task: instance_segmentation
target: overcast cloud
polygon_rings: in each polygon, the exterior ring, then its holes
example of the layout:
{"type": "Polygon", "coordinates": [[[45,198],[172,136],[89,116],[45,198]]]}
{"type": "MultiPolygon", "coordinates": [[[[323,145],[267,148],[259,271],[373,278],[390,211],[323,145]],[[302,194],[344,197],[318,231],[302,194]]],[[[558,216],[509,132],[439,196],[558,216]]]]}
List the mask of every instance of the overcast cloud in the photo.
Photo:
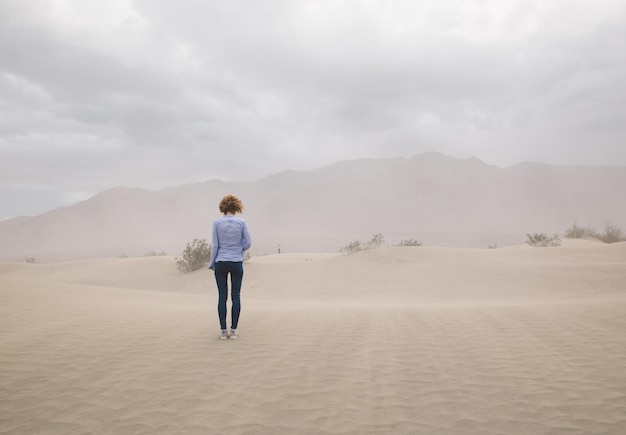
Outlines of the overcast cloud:
{"type": "Polygon", "coordinates": [[[410,156],[425,151],[438,151],[459,158],[474,156],[499,167],[529,161],[559,164],[626,164],[626,1],[477,0],[473,1],[349,1],[49,0],[0,0],[0,217],[37,213],[84,198],[110,187],[122,185],[156,188],[211,179],[252,180],[287,169],[308,169],[341,160],[368,157],[410,156]]]}

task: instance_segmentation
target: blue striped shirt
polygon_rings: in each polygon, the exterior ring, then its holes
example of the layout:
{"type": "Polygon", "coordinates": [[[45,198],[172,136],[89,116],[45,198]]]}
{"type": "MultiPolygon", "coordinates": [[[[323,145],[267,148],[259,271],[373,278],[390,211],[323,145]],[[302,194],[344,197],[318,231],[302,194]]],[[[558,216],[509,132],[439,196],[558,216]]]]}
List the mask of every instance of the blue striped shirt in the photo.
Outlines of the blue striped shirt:
{"type": "Polygon", "coordinates": [[[251,237],[247,226],[244,220],[233,215],[225,215],[224,217],[217,219],[213,222],[212,232],[211,255],[211,260],[208,266],[210,268],[214,268],[216,262],[223,261],[243,261],[244,257],[244,252],[251,247],[251,237]]]}

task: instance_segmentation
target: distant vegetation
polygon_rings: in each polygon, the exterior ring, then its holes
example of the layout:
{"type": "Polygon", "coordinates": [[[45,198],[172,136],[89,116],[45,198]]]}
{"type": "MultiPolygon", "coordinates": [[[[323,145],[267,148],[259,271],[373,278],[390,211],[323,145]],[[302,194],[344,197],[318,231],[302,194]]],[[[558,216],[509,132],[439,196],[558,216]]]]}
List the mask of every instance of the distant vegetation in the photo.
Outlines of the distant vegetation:
{"type": "MultiPolygon", "coordinates": [[[[378,233],[373,235],[369,241],[365,242],[357,240],[353,241],[346,245],[340,248],[339,252],[350,254],[366,250],[376,249],[381,247],[385,239],[382,233],[378,233]]],[[[396,246],[401,247],[418,247],[423,246],[422,242],[414,239],[401,240],[396,246]]]]}
{"type": "Polygon", "coordinates": [[[528,234],[527,232],[527,239],[526,243],[533,247],[556,247],[561,245],[561,240],[559,234],[554,234],[551,236],[549,236],[545,233],[540,233],[528,234]]]}
{"type": "Polygon", "coordinates": [[[340,248],[340,252],[350,254],[365,250],[375,249],[380,247],[384,241],[384,236],[380,233],[373,235],[370,241],[363,243],[357,240],[352,242],[347,245],[340,248]]]}
{"type": "Polygon", "coordinates": [[[26,257],[25,260],[26,263],[36,263],[36,259],[33,257],[26,257]]]}
{"type": "MultiPolygon", "coordinates": [[[[606,243],[614,243],[626,241],[626,236],[623,230],[619,226],[608,223],[605,227],[603,232],[599,232],[591,227],[584,227],[575,222],[572,226],[566,229],[564,233],[564,238],[575,239],[596,239],[606,243]]],[[[552,247],[561,245],[561,240],[558,234],[549,236],[545,233],[535,233],[533,234],[527,234],[527,239],[526,243],[534,247],[552,247]]]]}
{"type": "Polygon", "coordinates": [[[566,230],[564,234],[565,238],[577,239],[592,238],[599,238],[598,234],[594,228],[578,226],[576,221],[571,227],[566,230]]]}
{"type": "Polygon", "coordinates": [[[600,240],[606,243],[613,243],[626,241],[626,237],[623,231],[620,227],[609,223],[606,225],[603,233],[598,233],[594,228],[577,226],[579,225],[575,223],[565,231],[565,237],[568,238],[577,239],[592,238],[600,240]]]}
{"type": "Polygon", "coordinates": [[[404,247],[420,247],[424,245],[421,243],[423,242],[412,239],[407,239],[409,240],[403,240],[397,245],[395,246],[404,247]]]}
{"type": "Polygon", "coordinates": [[[165,256],[167,255],[165,251],[161,251],[157,253],[156,251],[148,251],[143,255],[147,257],[150,256],[165,256]]]}
{"type": "Polygon", "coordinates": [[[626,238],[621,228],[615,225],[607,224],[605,227],[605,231],[599,237],[603,242],[608,243],[614,243],[619,242],[626,241],[626,238]]]}
{"type": "Polygon", "coordinates": [[[384,237],[381,232],[377,234],[374,234],[371,239],[366,245],[366,249],[372,249],[379,248],[382,244],[384,241],[384,237]]]}
{"type": "MultiPolygon", "coordinates": [[[[353,241],[339,249],[340,252],[350,254],[366,250],[375,249],[380,248],[384,242],[384,237],[382,233],[373,234],[370,240],[366,242],[362,242],[358,240],[353,241]]],[[[393,246],[402,247],[419,247],[423,246],[423,242],[413,239],[404,239],[406,240],[401,240],[398,244],[393,246]]]]}
{"type": "Polygon", "coordinates": [[[182,258],[176,257],[175,259],[178,270],[184,273],[192,272],[200,269],[206,266],[210,260],[211,256],[211,251],[210,247],[207,243],[206,239],[194,239],[193,241],[188,243],[183,253],[182,258]]]}

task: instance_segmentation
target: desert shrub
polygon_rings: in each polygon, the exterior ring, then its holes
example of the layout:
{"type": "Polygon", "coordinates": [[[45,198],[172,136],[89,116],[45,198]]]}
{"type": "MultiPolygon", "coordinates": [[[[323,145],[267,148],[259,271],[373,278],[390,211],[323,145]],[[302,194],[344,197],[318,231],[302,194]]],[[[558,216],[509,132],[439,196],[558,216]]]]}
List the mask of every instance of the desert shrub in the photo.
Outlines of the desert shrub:
{"type": "Polygon", "coordinates": [[[160,251],[157,253],[158,252],[151,250],[153,251],[148,251],[143,255],[147,257],[152,256],[165,256],[167,255],[165,251],[160,251]]]}
{"type": "Polygon", "coordinates": [[[33,257],[25,257],[25,262],[28,263],[36,263],[36,259],[33,257]]]}
{"type": "Polygon", "coordinates": [[[586,227],[580,227],[576,223],[565,231],[565,237],[578,239],[583,238],[595,238],[607,243],[614,243],[624,241],[626,241],[626,236],[621,228],[610,223],[606,225],[603,233],[599,233],[592,228],[586,227]]]}
{"type": "Polygon", "coordinates": [[[340,248],[340,252],[346,253],[349,254],[358,252],[364,249],[361,246],[361,242],[357,240],[357,241],[350,242],[349,244],[345,246],[340,248]]]}
{"type": "Polygon", "coordinates": [[[384,241],[384,237],[381,232],[373,235],[371,239],[366,245],[366,249],[375,249],[380,247],[384,241]]]}
{"type": "Polygon", "coordinates": [[[577,225],[576,221],[572,226],[565,231],[564,236],[567,238],[577,239],[588,238],[599,238],[599,236],[595,230],[595,229],[588,227],[581,227],[577,225]]]}
{"type": "Polygon", "coordinates": [[[527,239],[526,243],[533,247],[556,247],[561,245],[561,240],[559,234],[554,234],[551,236],[549,236],[545,233],[540,233],[528,234],[527,232],[527,239]]]}
{"type": "Polygon", "coordinates": [[[210,260],[211,256],[211,250],[205,239],[194,239],[193,241],[188,243],[183,253],[182,258],[176,257],[175,259],[178,270],[184,273],[188,273],[202,268],[206,266],[210,260]]]}
{"type": "Polygon", "coordinates": [[[373,235],[370,241],[363,243],[357,240],[349,243],[349,244],[340,248],[340,252],[350,254],[365,250],[375,249],[380,247],[384,241],[384,236],[380,233],[373,235]]]}
{"type": "Polygon", "coordinates": [[[423,242],[412,239],[407,239],[409,240],[401,240],[399,244],[395,246],[406,247],[420,247],[424,245],[421,243],[423,242]]]}
{"type": "Polygon", "coordinates": [[[614,243],[624,241],[626,240],[624,236],[623,230],[619,227],[615,225],[611,224],[607,224],[605,227],[605,232],[596,236],[601,240],[606,243],[614,243]]]}

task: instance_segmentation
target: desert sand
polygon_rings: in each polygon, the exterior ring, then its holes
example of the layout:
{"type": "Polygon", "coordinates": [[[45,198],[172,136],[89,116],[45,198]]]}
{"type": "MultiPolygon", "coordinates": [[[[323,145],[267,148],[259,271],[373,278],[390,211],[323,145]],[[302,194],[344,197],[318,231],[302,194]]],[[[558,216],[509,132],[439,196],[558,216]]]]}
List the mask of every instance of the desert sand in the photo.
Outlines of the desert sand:
{"type": "Polygon", "coordinates": [[[605,434],[626,434],[626,243],[607,245],[594,242],[568,240],[559,248],[508,247],[494,250],[426,247],[386,248],[349,255],[327,254],[289,254],[255,257],[246,265],[239,340],[219,341],[215,283],[208,269],[184,275],[177,272],[173,257],[112,258],[42,264],[0,263],[0,434],[605,434]]]}

